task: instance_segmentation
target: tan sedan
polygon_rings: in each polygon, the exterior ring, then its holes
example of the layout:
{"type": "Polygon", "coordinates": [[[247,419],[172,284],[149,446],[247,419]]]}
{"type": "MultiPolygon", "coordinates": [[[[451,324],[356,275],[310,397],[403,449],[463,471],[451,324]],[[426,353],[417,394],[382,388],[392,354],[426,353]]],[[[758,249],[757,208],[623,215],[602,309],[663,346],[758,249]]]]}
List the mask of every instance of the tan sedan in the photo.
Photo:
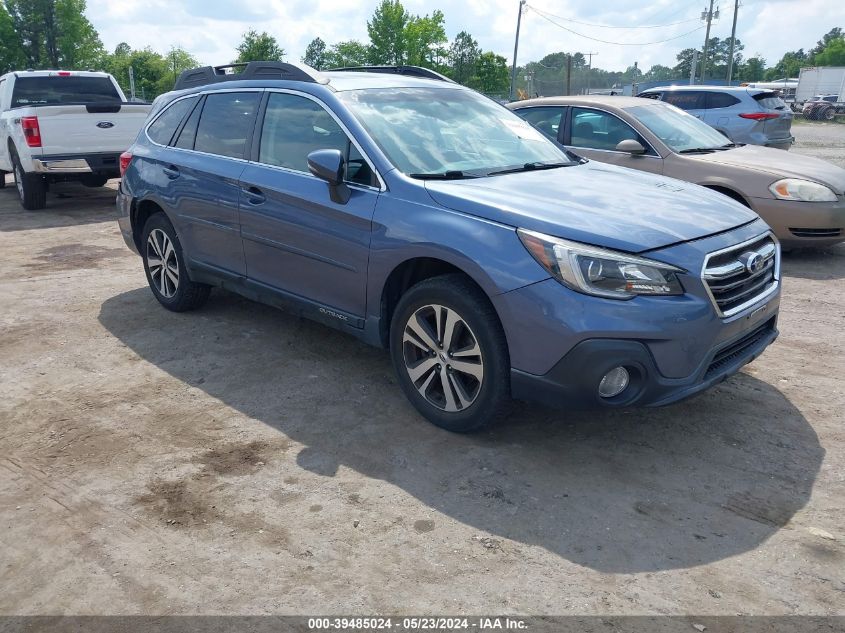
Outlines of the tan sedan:
{"type": "Polygon", "coordinates": [[[581,97],[551,97],[514,102],[507,106],[562,146],[585,158],[677,178],[722,192],[754,210],[769,224],[786,247],[831,245],[845,240],[845,170],[825,161],[766,147],[734,144],[702,121],[671,105],[649,99],[615,96],[585,96],[581,97]]]}

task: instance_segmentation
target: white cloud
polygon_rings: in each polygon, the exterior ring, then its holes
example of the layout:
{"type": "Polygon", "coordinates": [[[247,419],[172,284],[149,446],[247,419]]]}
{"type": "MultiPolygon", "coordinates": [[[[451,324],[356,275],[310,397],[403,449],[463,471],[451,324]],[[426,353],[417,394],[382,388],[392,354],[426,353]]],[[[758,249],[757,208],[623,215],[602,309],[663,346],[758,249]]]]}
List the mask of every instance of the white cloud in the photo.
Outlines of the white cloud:
{"type": "MultiPolygon", "coordinates": [[[[367,40],[366,24],[377,4],[376,0],[357,2],[331,0],[163,0],[88,0],[87,14],[109,50],[124,41],[135,47],[149,46],[163,53],[172,45],[182,45],[204,63],[217,64],[230,62],[243,33],[250,28],[272,33],[286,50],[290,59],[298,60],[311,39],[318,36],[330,43],[351,39],[367,40]]],[[[552,52],[598,52],[594,65],[611,70],[623,70],[636,60],[644,70],[654,64],[674,65],[677,52],[682,48],[702,46],[704,30],[668,42],[644,46],[624,46],[593,41],[554,26],[530,7],[572,20],[622,26],[663,24],[691,19],[683,24],[647,29],[607,29],[553,19],[580,35],[621,43],[651,42],[671,38],[700,26],[697,18],[707,0],[653,0],[644,7],[641,0],[531,0],[523,17],[519,61],[537,60],[552,52]]],[[[835,26],[845,26],[845,13],[841,0],[745,0],[740,7],[737,36],[745,45],[745,57],[760,53],[772,64],[787,50],[812,47],[821,36],[835,26]]],[[[510,59],[512,55],[518,0],[467,0],[457,3],[440,0],[404,0],[409,12],[423,14],[442,9],[450,38],[463,29],[471,33],[485,50],[492,50],[510,59]]],[[[733,2],[723,0],[720,20],[714,23],[711,35],[724,38],[730,36],[733,2]]]]}

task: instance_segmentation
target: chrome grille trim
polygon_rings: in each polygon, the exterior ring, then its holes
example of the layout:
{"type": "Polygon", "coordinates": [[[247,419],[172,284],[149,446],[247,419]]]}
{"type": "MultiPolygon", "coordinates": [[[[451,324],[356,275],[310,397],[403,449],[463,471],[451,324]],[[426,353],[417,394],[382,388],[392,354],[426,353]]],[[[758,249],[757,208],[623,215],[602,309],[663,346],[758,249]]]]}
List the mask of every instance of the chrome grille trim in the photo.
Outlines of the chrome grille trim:
{"type": "Polygon", "coordinates": [[[773,233],[767,232],[744,242],[707,254],[702,268],[701,277],[708,294],[718,315],[723,318],[731,317],[774,294],[780,286],[780,245],[773,233]],[[754,272],[748,272],[744,263],[740,259],[751,245],[756,245],[755,252],[760,255],[763,268],[754,272]],[[722,262],[710,267],[709,262],[715,258],[723,259],[731,254],[736,256],[733,261],[722,262]],[[739,287],[740,292],[731,292],[739,287]],[[750,294],[754,295],[749,298],[744,298],[750,294]],[[755,283],[746,287],[749,282],[755,283]]]}

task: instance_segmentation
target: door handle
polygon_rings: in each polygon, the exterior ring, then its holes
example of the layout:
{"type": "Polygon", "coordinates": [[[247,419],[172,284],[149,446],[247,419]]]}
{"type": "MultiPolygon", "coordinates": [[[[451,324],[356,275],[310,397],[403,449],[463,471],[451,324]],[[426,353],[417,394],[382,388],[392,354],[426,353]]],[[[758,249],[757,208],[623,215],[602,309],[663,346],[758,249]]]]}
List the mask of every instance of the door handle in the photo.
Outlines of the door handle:
{"type": "Polygon", "coordinates": [[[180,171],[175,165],[171,165],[162,169],[164,173],[170,180],[174,180],[180,176],[180,171]]]}
{"type": "Polygon", "coordinates": [[[247,199],[250,204],[257,205],[261,204],[266,201],[266,197],[261,190],[253,186],[243,189],[243,192],[247,199]]]}

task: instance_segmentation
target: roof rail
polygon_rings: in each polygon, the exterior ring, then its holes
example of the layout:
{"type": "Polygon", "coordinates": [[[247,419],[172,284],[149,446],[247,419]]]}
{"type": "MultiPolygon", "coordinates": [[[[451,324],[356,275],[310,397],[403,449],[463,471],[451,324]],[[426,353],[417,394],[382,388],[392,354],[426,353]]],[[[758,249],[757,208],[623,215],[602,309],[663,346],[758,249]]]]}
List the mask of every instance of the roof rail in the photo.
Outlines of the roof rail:
{"type": "Polygon", "coordinates": [[[397,66],[383,65],[385,66],[368,66],[348,67],[334,68],[329,70],[332,72],[364,72],[396,74],[456,83],[454,81],[442,74],[430,69],[418,66],[401,65],[397,66]]]}
{"type": "Polygon", "coordinates": [[[236,63],[218,66],[208,66],[182,71],[175,84],[174,90],[180,90],[210,84],[228,81],[237,81],[261,79],[279,79],[324,84],[328,83],[328,79],[312,68],[303,64],[274,61],[252,61],[247,63],[236,63]],[[242,68],[242,72],[230,72],[238,68],[242,68]]]}

